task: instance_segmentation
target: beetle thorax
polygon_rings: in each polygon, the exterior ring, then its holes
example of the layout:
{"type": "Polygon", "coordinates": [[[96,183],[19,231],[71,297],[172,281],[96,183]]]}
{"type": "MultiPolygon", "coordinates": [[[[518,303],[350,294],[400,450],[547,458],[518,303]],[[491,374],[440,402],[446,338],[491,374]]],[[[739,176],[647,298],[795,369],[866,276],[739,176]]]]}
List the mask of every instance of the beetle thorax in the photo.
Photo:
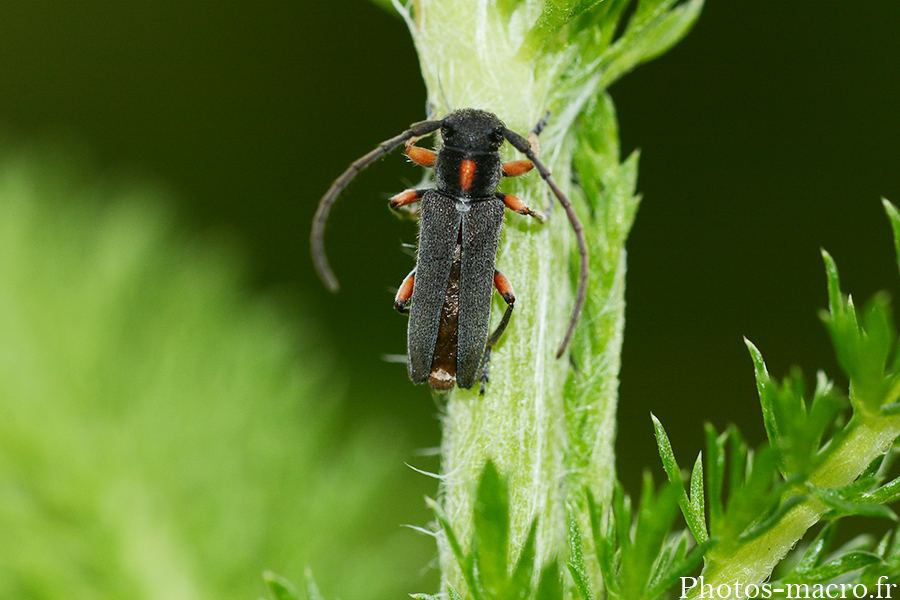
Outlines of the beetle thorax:
{"type": "Polygon", "coordinates": [[[482,153],[462,150],[445,146],[439,151],[435,165],[435,177],[437,189],[446,194],[455,198],[466,199],[485,198],[491,196],[499,185],[502,174],[500,153],[495,151],[490,151],[482,153]]]}

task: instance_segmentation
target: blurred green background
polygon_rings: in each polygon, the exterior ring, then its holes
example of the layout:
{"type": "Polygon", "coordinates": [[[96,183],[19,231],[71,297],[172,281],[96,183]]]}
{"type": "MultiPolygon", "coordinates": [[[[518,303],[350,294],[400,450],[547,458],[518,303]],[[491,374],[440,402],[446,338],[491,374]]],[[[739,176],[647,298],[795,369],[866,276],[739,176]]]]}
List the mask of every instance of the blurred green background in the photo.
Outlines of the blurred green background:
{"type": "MultiPolygon", "coordinates": [[[[333,212],[325,244],[343,288],[333,297],[313,275],[307,250],[309,225],[318,198],[348,163],[424,115],[424,91],[410,38],[403,22],[362,0],[141,3],[4,0],[0,5],[0,131],[12,146],[36,141],[90,155],[93,172],[158,184],[176,215],[172,229],[181,240],[211,239],[243,257],[235,294],[275,297],[278,315],[316,343],[297,356],[315,363],[324,348],[332,358],[346,401],[328,389],[320,399],[336,410],[328,444],[338,446],[372,424],[395,440],[377,502],[368,501],[379,523],[372,539],[396,536],[418,556],[402,570],[400,591],[430,591],[434,580],[417,572],[433,555],[428,539],[392,528],[399,523],[424,524],[430,518],[419,498],[437,486],[401,463],[437,471],[437,460],[418,451],[440,442],[436,407],[426,389],[409,385],[403,365],[383,363],[381,355],[405,352],[405,320],[391,309],[392,291],[413,265],[400,243],[415,241],[414,225],[397,221],[386,208],[386,199],[420,175],[399,156],[385,160],[359,178],[333,212]]],[[[757,344],[776,377],[798,364],[810,377],[820,367],[841,381],[825,332],[816,315],[827,299],[819,247],[828,248],[839,264],[845,288],[861,301],[879,289],[898,290],[890,230],[878,198],[900,201],[900,78],[898,74],[900,3],[884,0],[861,3],[768,1],[751,3],[709,1],[694,31],[670,53],[627,76],[610,90],[618,106],[624,150],[641,149],[639,189],[644,198],[628,245],[627,316],[619,416],[618,471],[629,489],[636,490],[642,467],[660,473],[649,417],[651,410],[665,423],[677,454],[687,461],[701,449],[702,421],[737,422],[754,443],[763,439],[752,370],[742,335],[757,344]]],[[[320,549],[283,564],[263,564],[294,577],[328,551],[320,549]]],[[[357,531],[319,560],[338,564],[341,547],[364,535],[357,531]]],[[[351,598],[337,576],[325,576],[327,591],[351,598]]]]}

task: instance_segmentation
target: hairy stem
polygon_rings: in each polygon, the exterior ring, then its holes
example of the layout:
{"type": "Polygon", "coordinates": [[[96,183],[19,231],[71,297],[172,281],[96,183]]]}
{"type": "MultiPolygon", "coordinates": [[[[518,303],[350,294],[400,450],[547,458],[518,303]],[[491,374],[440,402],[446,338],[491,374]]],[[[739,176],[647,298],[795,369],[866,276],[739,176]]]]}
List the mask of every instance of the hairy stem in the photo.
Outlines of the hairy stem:
{"type": "MultiPolygon", "coordinates": [[[[574,236],[560,206],[553,206],[549,223],[542,225],[514,214],[508,218],[497,266],[512,282],[517,300],[511,324],[492,358],[491,378],[485,397],[459,389],[447,398],[443,425],[441,505],[459,539],[468,540],[472,529],[472,488],[487,460],[492,460],[509,480],[511,512],[510,560],[514,560],[533,520],[537,520],[536,564],[566,553],[568,514],[574,509],[586,529],[589,521],[583,509],[583,489],[591,488],[599,500],[608,499],[614,477],[614,422],[624,304],[624,239],[634,211],[633,186],[628,189],[614,219],[623,225],[608,235],[571,181],[580,128],[585,125],[578,115],[597,90],[583,88],[575,110],[563,103],[557,88],[563,58],[523,52],[524,25],[500,19],[488,2],[448,2],[417,0],[408,21],[420,56],[431,108],[441,115],[455,108],[476,107],[496,113],[510,128],[526,134],[548,110],[553,114],[541,140],[542,156],[564,192],[572,198],[586,228],[594,266],[589,299],[570,356],[557,360],[554,355],[566,329],[573,301],[576,267],[574,236]],[[578,381],[569,381],[575,362],[578,381]]],[[[503,189],[521,198],[534,209],[545,210],[552,196],[536,173],[505,184],[503,189]]],[[[444,539],[439,546],[443,580],[457,590],[466,589],[454,557],[444,539]]],[[[602,156],[618,169],[618,145],[614,138],[602,156]]],[[[608,98],[596,112],[603,118],[616,119],[608,98]]],[[[603,128],[615,134],[609,123],[589,123],[591,132],[603,128]]],[[[523,6],[519,16],[524,20],[529,7],[523,6]]],[[[594,573],[595,586],[600,584],[599,572],[594,573]]]]}
{"type": "MultiPolygon", "coordinates": [[[[798,505],[784,516],[777,526],[768,532],[736,548],[730,545],[727,553],[720,552],[714,547],[707,559],[707,565],[703,573],[705,585],[712,585],[713,589],[722,584],[747,586],[752,583],[759,584],[768,578],[774,568],[803,536],[809,528],[817,522],[826,510],[826,506],[816,499],[810,499],[798,505]]],[[[865,417],[852,425],[847,436],[824,463],[810,477],[808,482],[818,487],[836,489],[849,484],[856,480],[875,459],[886,452],[900,433],[900,417],[865,417]]],[[[701,592],[698,586],[688,598],[698,598],[701,592]]]]}

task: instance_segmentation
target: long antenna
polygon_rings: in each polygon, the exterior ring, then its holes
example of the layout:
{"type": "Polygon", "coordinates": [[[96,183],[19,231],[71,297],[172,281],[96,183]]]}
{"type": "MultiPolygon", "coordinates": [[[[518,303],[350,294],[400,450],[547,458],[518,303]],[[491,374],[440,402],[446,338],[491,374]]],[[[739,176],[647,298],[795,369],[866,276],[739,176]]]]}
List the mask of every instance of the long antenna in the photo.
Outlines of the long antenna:
{"type": "Polygon", "coordinates": [[[572,338],[583,307],[586,300],[589,275],[589,254],[586,240],[584,236],[583,227],[568,198],[557,185],[549,170],[537,156],[528,140],[516,132],[505,129],[504,136],[516,149],[525,154],[528,159],[532,161],[541,176],[548,185],[564,209],[575,234],[580,258],[580,265],[579,282],[568,328],[556,354],[557,360],[563,355],[572,338]]]}
{"type": "Polygon", "coordinates": [[[310,246],[315,270],[326,287],[332,292],[338,292],[339,284],[328,262],[323,243],[325,225],[332,206],[340,194],[357,175],[361,171],[372,163],[409,139],[430,134],[441,127],[443,121],[437,120],[419,122],[411,125],[409,129],[400,134],[381,143],[377,147],[354,162],[335,180],[320,201],[313,220],[313,225],[310,237],[310,246]]]}

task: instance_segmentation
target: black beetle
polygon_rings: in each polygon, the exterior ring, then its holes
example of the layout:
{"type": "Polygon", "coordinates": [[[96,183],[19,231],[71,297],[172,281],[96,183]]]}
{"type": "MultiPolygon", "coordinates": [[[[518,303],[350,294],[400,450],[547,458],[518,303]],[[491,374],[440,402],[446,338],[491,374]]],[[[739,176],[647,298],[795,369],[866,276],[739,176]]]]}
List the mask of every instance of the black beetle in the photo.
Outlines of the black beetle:
{"type": "MultiPolygon", "coordinates": [[[[397,310],[409,314],[407,359],[409,374],[414,383],[428,382],[433,389],[471,388],[480,377],[484,393],[491,350],[508,324],[515,301],[509,281],[494,268],[505,208],[543,220],[543,216],[513,196],[496,192],[502,177],[523,175],[535,166],[565,210],[576,236],[581,262],[579,284],[568,329],[555,356],[560,359],[570,341],[585,301],[588,272],[588,251],[581,224],[570,203],[536,153],[531,141],[506,127],[496,115],[483,110],[461,108],[440,119],[415,123],[406,131],[380,144],[377,148],[355,161],[332,185],[318,205],[311,235],[311,251],[317,273],[333,293],[339,285],[328,263],[323,246],[324,227],[331,207],[340,193],[360,171],[404,142],[409,159],[422,166],[435,168],[435,189],[410,189],[391,198],[392,209],[421,201],[420,227],[416,267],[402,283],[395,300],[397,310]],[[499,326],[489,336],[491,293],[495,286],[508,305],[499,326]],[[415,141],[440,129],[443,143],[437,152],[415,146],[415,141]],[[502,163],[499,151],[505,139],[528,159],[502,163]]],[[[544,125],[542,120],[532,133],[536,136],[544,125]]]]}

